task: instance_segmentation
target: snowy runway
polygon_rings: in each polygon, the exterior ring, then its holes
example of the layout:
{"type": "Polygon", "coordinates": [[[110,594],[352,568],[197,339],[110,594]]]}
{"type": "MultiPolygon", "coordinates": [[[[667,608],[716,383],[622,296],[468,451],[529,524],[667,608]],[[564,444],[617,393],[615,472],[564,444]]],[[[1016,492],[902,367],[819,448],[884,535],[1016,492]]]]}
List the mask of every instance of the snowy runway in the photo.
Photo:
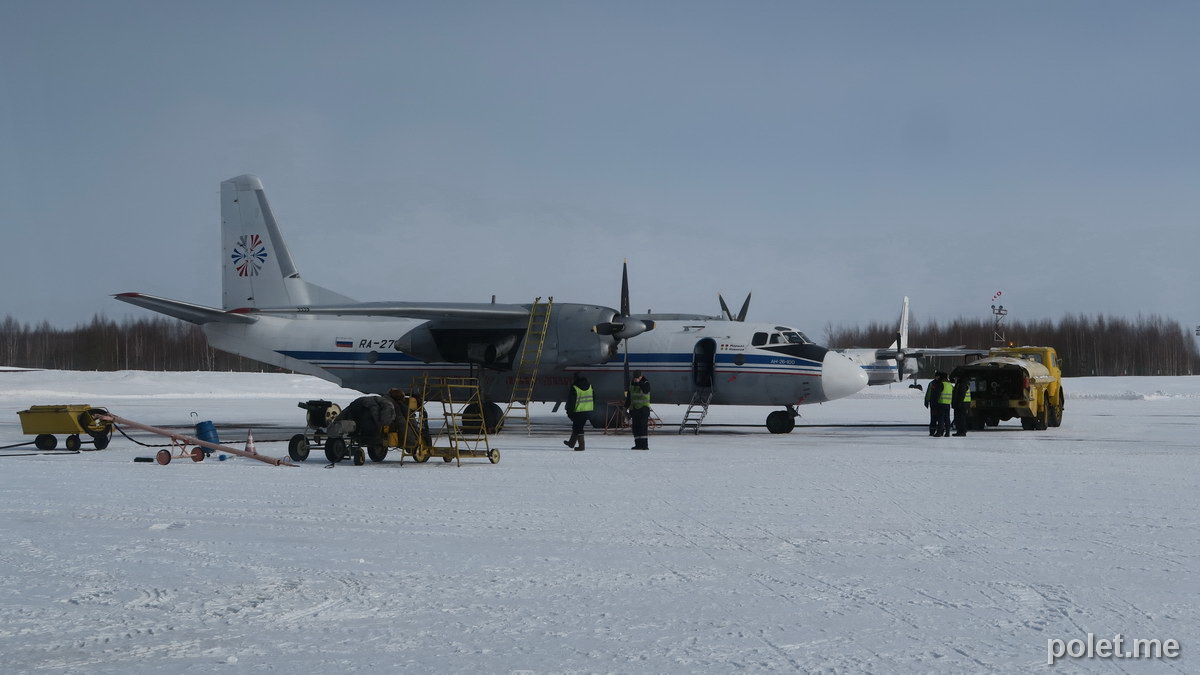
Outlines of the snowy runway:
{"type": "MultiPolygon", "coordinates": [[[[1063,660],[1055,671],[1196,672],[1191,649],[1199,646],[1200,378],[1070,379],[1063,428],[1024,433],[1015,422],[962,438],[934,439],[917,427],[802,427],[783,437],[748,429],[653,435],[650,453],[629,451],[630,439],[590,433],[586,453],[565,450],[566,419],[543,410],[534,437],[510,431],[494,439],[502,461],[465,460],[462,468],[433,461],[323,467],[319,451],[300,468],[278,468],[243,459],[162,465],[131,462],[151,452],[117,436],[108,450],[71,456],[14,457],[1,459],[0,648],[8,671],[89,672],[336,671],[507,672],[843,671],[847,672],[1012,671],[1045,668],[1047,639],[1113,635],[1180,640],[1184,656],[1173,660],[1063,660]]],[[[24,441],[15,412],[33,404],[88,403],[152,425],[188,425],[193,410],[221,426],[222,441],[240,447],[241,436],[225,423],[256,424],[259,453],[286,456],[283,428],[303,424],[297,401],[323,397],[345,404],[356,395],[311,378],[282,375],[0,372],[0,441],[24,441]]],[[[897,386],[802,410],[807,424],[923,422],[919,394],[897,386]]],[[[765,409],[714,409],[711,422],[761,423],[765,409]]],[[[667,422],[681,418],[681,409],[658,409],[667,422]]]]}

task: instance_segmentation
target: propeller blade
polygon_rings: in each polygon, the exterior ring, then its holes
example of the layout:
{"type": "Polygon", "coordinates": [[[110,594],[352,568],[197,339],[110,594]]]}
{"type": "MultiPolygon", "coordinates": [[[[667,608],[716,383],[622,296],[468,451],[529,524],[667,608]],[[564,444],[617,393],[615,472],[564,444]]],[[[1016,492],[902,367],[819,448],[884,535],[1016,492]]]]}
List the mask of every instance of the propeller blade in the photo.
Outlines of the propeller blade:
{"type": "Polygon", "coordinates": [[[747,296],[737,316],[736,320],[740,322],[744,322],[747,314],[750,303],[752,292],[747,294],[747,296]]]}
{"type": "Polygon", "coordinates": [[[734,321],[735,319],[732,313],[728,307],[721,294],[719,292],[718,297],[721,308],[728,321],[734,321]]]}
{"type": "Polygon", "coordinates": [[[622,283],[620,303],[621,303],[620,310],[622,317],[629,317],[631,312],[630,308],[629,287],[627,269],[627,262],[623,263],[622,283]]]}
{"type": "Polygon", "coordinates": [[[896,363],[897,363],[897,382],[903,382],[905,378],[905,373],[904,371],[906,355],[901,340],[901,333],[897,331],[895,344],[897,345],[896,363]]]}
{"type": "Polygon", "coordinates": [[[630,373],[629,352],[628,339],[623,340],[624,356],[624,387],[623,392],[627,395],[629,391],[631,378],[630,373]]]}

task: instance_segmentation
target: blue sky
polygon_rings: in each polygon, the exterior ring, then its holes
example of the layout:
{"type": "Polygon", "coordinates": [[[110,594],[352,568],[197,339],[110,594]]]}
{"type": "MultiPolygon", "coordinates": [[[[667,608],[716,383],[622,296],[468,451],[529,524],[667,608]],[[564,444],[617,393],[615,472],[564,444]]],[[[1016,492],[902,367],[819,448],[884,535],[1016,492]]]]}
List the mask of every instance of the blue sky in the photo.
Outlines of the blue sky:
{"type": "Polygon", "coordinates": [[[819,338],[829,325],[892,321],[907,294],[917,319],[987,318],[997,289],[1014,318],[1055,318],[1065,313],[1162,314],[1189,326],[1200,321],[1195,298],[1200,226],[1199,4],[1187,2],[726,2],[270,3],[6,2],[0,3],[0,221],[7,242],[0,315],[69,326],[98,312],[117,317],[143,312],[109,299],[111,293],[135,290],[218,306],[219,181],[243,173],[259,174],[303,277],[362,300],[530,301],[534,296],[616,305],[621,261],[629,259],[635,310],[716,312],[718,291],[736,304],[753,290],[750,318],[792,324],[819,338]]]}

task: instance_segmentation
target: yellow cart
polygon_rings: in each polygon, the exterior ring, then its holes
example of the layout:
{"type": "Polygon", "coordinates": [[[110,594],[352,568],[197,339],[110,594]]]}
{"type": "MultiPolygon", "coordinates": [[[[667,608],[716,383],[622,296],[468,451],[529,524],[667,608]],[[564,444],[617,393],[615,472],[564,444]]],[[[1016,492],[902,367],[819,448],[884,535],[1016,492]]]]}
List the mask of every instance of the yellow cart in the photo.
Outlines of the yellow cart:
{"type": "Polygon", "coordinates": [[[108,410],[87,405],[40,405],[17,413],[21,421],[23,433],[35,435],[34,446],[40,450],[52,450],[56,448],[58,441],[55,434],[66,434],[65,445],[67,450],[78,451],[82,445],[81,435],[86,434],[97,451],[108,447],[112,432],[112,422],[98,419],[98,415],[109,415],[108,410]]]}

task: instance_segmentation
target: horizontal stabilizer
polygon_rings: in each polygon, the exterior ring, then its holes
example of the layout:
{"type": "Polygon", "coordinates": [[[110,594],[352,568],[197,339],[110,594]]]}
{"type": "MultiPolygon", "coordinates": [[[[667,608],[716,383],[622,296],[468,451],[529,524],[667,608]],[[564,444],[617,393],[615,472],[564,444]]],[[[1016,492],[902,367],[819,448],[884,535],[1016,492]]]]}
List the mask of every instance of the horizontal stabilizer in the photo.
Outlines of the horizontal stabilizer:
{"type": "Polygon", "coordinates": [[[216,322],[225,323],[254,323],[257,319],[243,314],[235,314],[220,309],[139,293],[130,292],[113,295],[116,299],[130,304],[148,309],[182,320],[199,325],[216,322]]]}
{"type": "Polygon", "coordinates": [[[230,310],[240,314],[303,315],[317,315],[412,318],[417,319],[458,319],[467,320],[490,319],[496,320],[515,319],[527,319],[530,309],[522,305],[486,303],[428,303],[406,302],[367,302],[342,305],[328,305],[293,307],[245,308],[230,310]]]}

